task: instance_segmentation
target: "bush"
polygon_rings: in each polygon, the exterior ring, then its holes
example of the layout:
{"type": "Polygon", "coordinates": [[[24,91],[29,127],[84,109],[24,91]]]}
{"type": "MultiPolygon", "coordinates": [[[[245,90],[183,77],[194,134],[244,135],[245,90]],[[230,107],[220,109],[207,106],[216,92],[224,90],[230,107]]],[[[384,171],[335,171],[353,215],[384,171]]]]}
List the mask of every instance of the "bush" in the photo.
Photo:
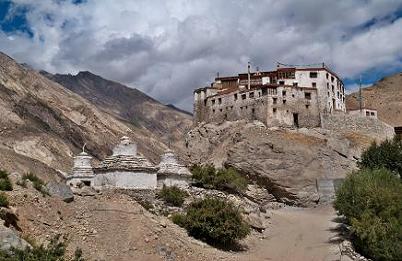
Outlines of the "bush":
{"type": "Polygon", "coordinates": [[[177,214],[173,216],[173,222],[185,228],[191,236],[192,236],[213,245],[226,248],[232,246],[237,243],[237,240],[244,238],[250,233],[250,229],[249,224],[245,223],[240,213],[239,209],[235,208],[232,203],[229,203],[217,198],[206,198],[192,203],[187,210],[187,213],[183,215],[177,214]]]}
{"type": "Polygon", "coordinates": [[[392,140],[387,140],[378,145],[377,143],[373,143],[366,151],[364,151],[361,157],[361,161],[359,163],[359,167],[363,169],[364,168],[374,169],[381,168],[385,168],[397,174],[402,178],[402,143],[399,138],[395,138],[392,140]]]}
{"type": "Polygon", "coordinates": [[[353,243],[358,251],[367,256],[376,260],[399,260],[402,255],[402,184],[400,180],[388,170],[384,169],[378,169],[376,170],[363,170],[353,173],[347,177],[336,193],[335,208],[341,214],[345,216],[348,224],[351,225],[352,239],[353,243]]]}
{"type": "Polygon", "coordinates": [[[173,206],[180,207],[182,206],[185,200],[185,197],[188,196],[187,192],[175,186],[171,187],[169,187],[163,186],[162,190],[158,193],[158,197],[159,197],[168,204],[173,206]]]}
{"type": "Polygon", "coordinates": [[[145,209],[148,210],[148,211],[153,209],[154,207],[154,206],[150,201],[146,200],[138,200],[140,201],[136,201],[145,209]]]}
{"type": "Polygon", "coordinates": [[[9,206],[9,202],[6,194],[4,193],[0,193],[0,207],[7,207],[9,206]]]}
{"type": "Polygon", "coordinates": [[[27,173],[29,174],[24,174],[22,178],[22,182],[27,181],[25,180],[29,180],[32,182],[33,186],[37,191],[41,192],[43,196],[49,195],[48,191],[46,190],[44,181],[35,175],[31,173],[27,173]]]}
{"type": "Polygon", "coordinates": [[[8,173],[6,171],[2,170],[0,170],[0,191],[12,191],[13,189],[12,184],[8,176],[8,173]]]}
{"type": "Polygon", "coordinates": [[[32,249],[28,248],[24,250],[12,249],[10,253],[0,251],[0,260],[5,261],[64,261],[65,250],[66,246],[65,244],[59,241],[59,236],[55,236],[51,241],[46,247],[42,245],[40,246],[36,246],[34,245],[32,249]]]}
{"type": "Polygon", "coordinates": [[[217,170],[211,165],[203,166],[192,166],[192,172],[193,176],[192,177],[196,185],[202,187],[210,189],[215,189],[224,191],[232,193],[240,193],[244,191],[247,187],[247,180],[243,177],[233,168],[223,169],[217,170]]]}

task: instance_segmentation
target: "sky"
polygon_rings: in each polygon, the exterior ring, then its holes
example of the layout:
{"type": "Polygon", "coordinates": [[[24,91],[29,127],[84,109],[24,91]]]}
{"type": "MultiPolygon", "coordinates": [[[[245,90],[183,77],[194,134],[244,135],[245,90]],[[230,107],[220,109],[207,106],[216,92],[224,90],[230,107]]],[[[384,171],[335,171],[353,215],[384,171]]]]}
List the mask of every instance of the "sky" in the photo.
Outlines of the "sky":
{"type": "Polygon", "coordinates": [[[26,63],[38,70],[42,69],[52,73],[68,73],[75,74],[81,71],[90,71],[101,76],[139,89],[166,104],[173,104],[188,111],[192,111],[192,94],[194,89],[209,85],[218,72],[223,76],[235,75],[247,70],[247,62],[250,61],[254,69],[258,66],[262,71],[274,69],[277,61],[288,64],[326,63],[342,78],[349,91],[356,89],[358,80],[361,76],[365,87],[385,76],[402,71],[402,0],[198,0],[0,0],[0,50],[22,63],[26,63]]]}

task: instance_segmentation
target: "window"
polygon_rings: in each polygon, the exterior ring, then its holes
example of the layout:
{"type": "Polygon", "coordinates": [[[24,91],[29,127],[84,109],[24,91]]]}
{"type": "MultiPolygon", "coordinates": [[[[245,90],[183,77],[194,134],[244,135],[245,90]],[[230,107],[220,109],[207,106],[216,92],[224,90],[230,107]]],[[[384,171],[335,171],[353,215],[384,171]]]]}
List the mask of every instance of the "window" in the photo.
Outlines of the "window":
{"type": "Polygon", "coordinates": [[[268,93],[267,89],[265,88],[263,89],[262,90],[262,96],[266,96],[268,93]]]}
{"type": "Polygon", "coordinates": [[[273,98],[273,104],[277,104],[277,98],[273,98]]]}
{"type": "Polygon", "coordinates": [[[335,90],[333,84],[332,87],[332,92],[335,93],[335,90]]]}
{"type": "Polygon", "coordinates": [[[212,112],[215,113],[215,109],[213,109],[212,112]]]}
{"type": "Polygon", "coordinates": [[[250,92],[249,94],[249,98],[254,98],[254,92],[250,92]]]}
{"type": "Polygon", "coordinates": [[[276,114],[277,110],[277,108],[273,108],[273,113],[276,114]]]}
{"type": "Polygon", "coordinates": [[[330,96],[330,92],[328,92],[327,95],[330,96]]]}
{"type": "Polygon", "coordinates": [[[309,105],[307,104],[305,105],[306,109],[309,109],[309,105]]]}
{"type": "Polygon", "coordinates": [[[293,86],[296,87],[298,86],[298,83],[297,82],[293,82],[293,86]]]}
{"type": "Polygon", "coordinates": [[[327,84],[327,88],[329,91],[329,83],[327,81],[326,86],[327,84]]]}
{"type": "Polygon", "coordinates": [[[371,112],[371,116],[375,116],[375,113],[373,112],[371,112]]]}
{"type": "Polygon", "coordinates": [[[218,98],[218,103],[221,104],[222,103],[222,99],[220,98],[218,98]]]}
{"type": "Polygon", "coordinates": [[[316,72],[310,72],[310,78],[317,78],[318,77],[318,73],[316,72]]]}
{"type": "Polygon", "coordinates": [[[279,81],[279,85],[285,85],[285,82],[283,81],[279,81]]]}
{"type": "Polygon", "coordinates": [[[246,94],[242,94],[241,96],[243,101],[244,100],[246,99],[246,94]]]}
{"type": "Polygon", "coordinates": [[[220,113],[221,112],[224,110],[220,109],[220,113]]]}
{"type": "Polygon", "coordinates": [[[334,78],[335,77],[331,76],[331,82],[334,82],[334,78]]]}
{"type": "Polygon", "coordinates": [[[311,93],[307,92],[305,94],[305,99],[310,100],[311,100],[311,93]]]}
{"type": "Polygon", "coordinates": [[[215,103],[215,99],[211,100],[212,104],[213,106],[215,103]]]}
{"type": "Polygon", "coordinates": [[[284,98],[283,103],[284,104],[286,104],[286,100],[284,98]]]}
{"type": "Polygon", "coordinates": [[[316,87],[316,82],[312,82],[312,87],[316,87]]]}
{"type": "Polygon", "coordinates": [[[366,116],[370,116],[370,114],[367,110],[366,112],[366,116]]]}
{"type": "Polygon", "coordinates": [[[252,114],[256,113],[255,112],[255,109],[253,107],[252,109],[252,114]]]}
{"type": "Polygon", "coordinates": [[[286,96],[286,91],[282,91],[282,96],[286,96]]]}
{"type": "Polygon", "coordinates": [[[326,79],[329,79],[329,75],[330,74],[326,73],[326,79]]]}
{"type": "Polygon", "coordinates": [[[238,98],[237,92],[235,95],[234,93],[234,100],[236,101],[238,98]]]}

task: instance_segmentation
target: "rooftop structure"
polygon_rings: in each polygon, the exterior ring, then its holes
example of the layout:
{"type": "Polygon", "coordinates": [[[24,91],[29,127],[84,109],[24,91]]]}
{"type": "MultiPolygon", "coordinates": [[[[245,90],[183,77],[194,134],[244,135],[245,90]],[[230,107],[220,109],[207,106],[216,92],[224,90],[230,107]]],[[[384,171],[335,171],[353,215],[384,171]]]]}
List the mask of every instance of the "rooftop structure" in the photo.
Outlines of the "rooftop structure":
{"type": "Polygon", "coordinates": [[[194,91],[194,123],[205,122],[218,122],[243,119],[252,120],[260,120],[268,126],[280,126],[313,127],[320,126],[320,114],[325,113],[346,112],[345,101],[345,92],[344,85],[341,79],[324,64],[313,66],[291,66],[279,64],[276,70],[269,71],[241,73],[236,76],[224,77],[217,77],[210,87],[201,88],[194,91]]]}

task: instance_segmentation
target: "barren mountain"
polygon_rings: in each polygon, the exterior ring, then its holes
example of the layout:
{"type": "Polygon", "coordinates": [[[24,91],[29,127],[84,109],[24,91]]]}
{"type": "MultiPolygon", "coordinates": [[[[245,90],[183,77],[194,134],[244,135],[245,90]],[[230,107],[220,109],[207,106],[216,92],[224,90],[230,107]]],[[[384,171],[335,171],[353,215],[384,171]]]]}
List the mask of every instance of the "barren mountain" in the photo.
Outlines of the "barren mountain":
{"type": "MultiPolygon", "coordinates": [[[[87,149],[91,154],[100,159],[110,153],[111,149],[121,136],[127,135],[138,142],[140,152],[155,161],[159,160],[159,155],[166,149],[165,145],[147,130],[119,120],[111,115],[100,110],[84,98],[72,92],[60,85],[50,80],[28,67],[20,65],[5,54],[0,53],[0,147],[8,157],[0,157],[0,167],[11,166],[5,162],[10,155],[17,157],[22,156],[42,163],[50,168],[68,171],[72,163],[72,156],[80,150],[85,143],[87,149]]],[[[17,166],[15,166],[9,170],[17,170],[17,166]]]]}
{"type": "Polygon", "coordinates": [[[179,147],[183,145],[182,140],[185,133],[192,126],[192,117],[189,113],[179,110],[172,106],[166,106],[138,90],[134,88],[130,88],[119,83],[108,80],[86,71],[80,72],[76,75],[51,74],[42,72],[45,76],[52,80],[57,82],[72,91],[89,100],[99,108],[113,115],[138,127],[142,127],[161,138],[166,144],[170,143],[179,147]]]}
{"type": "MultiPolygon", "coordinates": [[[[363,100],[363,104],[365,107],[372,108],[377,110],[379,119],[395,127],[398,126],[402,126],[402,73],[398,73],[388,77],[383,78],[372,86],[371,87],[363,88],[362,92],[363,100]]],[[[355,92],[347,96],[346,103],[348,110],[359,109],[359,93],[355,92]]]]}

